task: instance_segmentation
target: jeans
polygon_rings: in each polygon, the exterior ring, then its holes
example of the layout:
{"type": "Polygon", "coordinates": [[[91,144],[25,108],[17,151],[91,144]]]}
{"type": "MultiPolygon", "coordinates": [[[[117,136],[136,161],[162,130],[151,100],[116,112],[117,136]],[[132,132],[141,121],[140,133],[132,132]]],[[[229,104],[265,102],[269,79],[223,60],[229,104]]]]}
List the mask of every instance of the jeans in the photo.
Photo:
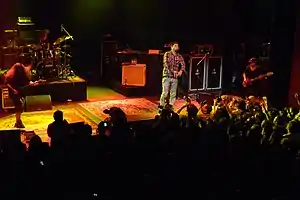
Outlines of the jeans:
{"type": "Polygon", "coordinates": [[[170,92],[169,104],[173,106],[175,102],[176,98],[177,89],[178,83],[178,79],[171,78],[165,77],[162,80],[162,93],[160,99],[160,104],[161,106],[165,106],[165,101],[168,96],[169,92],[170,92]]]}

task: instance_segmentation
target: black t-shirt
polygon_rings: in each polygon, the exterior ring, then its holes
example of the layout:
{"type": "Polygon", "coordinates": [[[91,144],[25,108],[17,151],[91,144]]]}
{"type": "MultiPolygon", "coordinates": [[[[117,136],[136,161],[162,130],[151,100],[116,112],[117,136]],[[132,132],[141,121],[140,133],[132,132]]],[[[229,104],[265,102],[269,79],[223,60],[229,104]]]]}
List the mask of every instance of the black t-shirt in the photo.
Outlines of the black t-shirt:
{"type": "MultiPolygon", "coordinates": [[[[263,78],[262,80],[258,79],[258,80],[252,82],[252,84],[247,86],[248,91],[246,92],[248,93],[247,95],[261,96],[266,95],[265,93],[267,90],[268,86],[267,81],[266,82],[263,78]]],[[[260,75],[264,75],[267,71],[268,70],[264,68],[260,66],[259,66],[253,71],[251,71],[249,65],[245,70],[244,72],[247,78],[250,79],[258,78],[260,75]]]]}
{"type": "Polygon", "coordinates": [[[249,65],[245,70],[244,72],[247,78],[251,79],[259,77],[259,76],[264,74],[265,72],[265,71],[261,66],[257,66],[257,68],[253,71],[251,71],[249,65]]]}

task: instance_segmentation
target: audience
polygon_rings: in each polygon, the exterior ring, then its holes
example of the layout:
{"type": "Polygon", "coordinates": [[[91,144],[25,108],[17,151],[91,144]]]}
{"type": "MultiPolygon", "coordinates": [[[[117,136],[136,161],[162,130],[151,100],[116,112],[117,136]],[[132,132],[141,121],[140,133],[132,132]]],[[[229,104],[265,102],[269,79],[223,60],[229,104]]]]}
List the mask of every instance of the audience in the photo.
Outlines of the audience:
{"type": "Polygon", "coordinates": [[[199,107],[193,104],[190,100],[186,98],[186,104],[175,113],[168,104],[153,122],[141,122],[132,127],[127,121],[125,113],[119,108],[114,107],[104,111],[109,117],[98,125],[97,135],[93,136],[91,126],[84,124],[71,125],[64,119],[62,111],[55,111],[54,116],[54,122],[49,124],[47,132],[51,140],[50,147],[37,136],[32,137],[27,152],[24,145],[18,144],[2,149],[0,156],[2,173],[1,190],[2,199],[9,199],[14,197],[33,198],[53,198],[114,199],[126,198],[135,199],[170,199],[174,198],[189,199],[195,198],[210,199],[222,199],[226,198],[247,199],[261,198],[266,199],[297,199],[300,174],[300,113],[298,109],[286,108],[279,110],[271,107],[266,99],[259,101],[252,96],[244,100],[238,97],[226,96],[216,97],[213,104],[198,101],[199,107]]]}
{"type": "Polygon", "coordinates": [[[69,124],[63,117],[63,112],[59,110],[55,111],[53,117],[54,118],[54,122],[48,125],[47,132],[48,136],[51,140],[50,144],[52,147],[59,146],[60,146],[62,142],[64,142],[65,139],[68,134],[70,134],[71,129],[70,128],[69,124]]]}

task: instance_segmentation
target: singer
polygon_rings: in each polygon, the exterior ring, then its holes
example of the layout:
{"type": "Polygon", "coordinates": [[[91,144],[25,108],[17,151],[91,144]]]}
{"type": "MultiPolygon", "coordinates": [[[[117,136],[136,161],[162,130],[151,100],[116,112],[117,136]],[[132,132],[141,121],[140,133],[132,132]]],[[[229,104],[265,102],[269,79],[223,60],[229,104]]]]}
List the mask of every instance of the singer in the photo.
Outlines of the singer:
{"type": "Polygon", "coordinates": [[[170,46],[171,46],[171,50],[165,53],[163,58],[163,62],[162,83],[162,93],[160,99],[160,104],[159,108],[160,108],[164,107],[166,103],[166,99],[169,94],[169,103],[173,108],[176,98],[178,83],[178,78],[182,76],[182,75],[185,71],[185,63],[183,57],[178,53],[179,49],[179,43],[177,42],[172,42],[170,46]]]}

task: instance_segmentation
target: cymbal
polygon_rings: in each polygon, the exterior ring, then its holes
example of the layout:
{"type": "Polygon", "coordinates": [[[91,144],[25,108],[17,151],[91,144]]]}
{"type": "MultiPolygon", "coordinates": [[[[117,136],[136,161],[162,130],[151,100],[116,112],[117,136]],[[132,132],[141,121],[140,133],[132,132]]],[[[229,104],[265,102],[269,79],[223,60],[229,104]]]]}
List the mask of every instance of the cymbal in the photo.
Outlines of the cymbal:
{"type": "Polygon", "coordinates": [[[65,37],[65,40],[68,40],[74,38],[72,36],[69,36],[65,37]]]}
{"type": "Polygon", "coordinates": [[[7,33],[11,33],[18,32],[18,30],[6,30],[3,32],[7,33]]]}
{"type": "Polygon", "coordinates": [[[52,44],[54,45],[58,45],[63,42],[72,38],[72,36],[63,36],[59,38],[52,44]]]}

